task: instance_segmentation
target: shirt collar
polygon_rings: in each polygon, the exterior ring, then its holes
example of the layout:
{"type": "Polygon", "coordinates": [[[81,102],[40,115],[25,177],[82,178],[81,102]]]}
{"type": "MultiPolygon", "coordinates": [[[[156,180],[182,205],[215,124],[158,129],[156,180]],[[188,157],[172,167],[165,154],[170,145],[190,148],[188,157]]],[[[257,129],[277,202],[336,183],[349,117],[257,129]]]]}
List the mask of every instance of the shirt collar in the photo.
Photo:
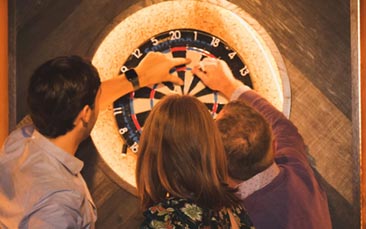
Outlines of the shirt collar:
{"type": "Polygon", "coordinates": [[[251,178],[247,180],[242,182],[237,186],[238,190],[237,194],[238,194],[240,199],[244,199],[256,191],[260,189],[261,189],[267,185],[279,174],[280,170],[276,163],[273,163],[271,166],[251,178]]]}
{"type": "Polygon", "coordinates": [[[73,175],[77,175],[81,170],[83,167],[83,162],[74,156],[71,155],[54,144],[50,141],[44,136],[36,130],[34,130],[32,137],[31,137],[35,143],[45,150],[49,155],[53,157],[65,166],[73,175]]]}

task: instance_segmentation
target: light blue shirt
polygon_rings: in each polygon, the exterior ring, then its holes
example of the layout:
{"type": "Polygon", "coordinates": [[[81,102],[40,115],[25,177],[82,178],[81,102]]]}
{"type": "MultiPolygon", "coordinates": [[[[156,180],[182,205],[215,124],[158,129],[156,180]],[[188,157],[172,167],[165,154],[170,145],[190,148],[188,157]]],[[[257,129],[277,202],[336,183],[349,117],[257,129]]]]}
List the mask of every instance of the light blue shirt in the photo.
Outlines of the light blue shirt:
{"type": "Polygon", "coordinates": [[[0,228],[38,228],[94,228],[96,217],[96,209],[84,180],[80,173],[83,166],[83,162],[59,148],[43,136],[30,125],[13,131],[9,136],[0,152],[0,228]]]}

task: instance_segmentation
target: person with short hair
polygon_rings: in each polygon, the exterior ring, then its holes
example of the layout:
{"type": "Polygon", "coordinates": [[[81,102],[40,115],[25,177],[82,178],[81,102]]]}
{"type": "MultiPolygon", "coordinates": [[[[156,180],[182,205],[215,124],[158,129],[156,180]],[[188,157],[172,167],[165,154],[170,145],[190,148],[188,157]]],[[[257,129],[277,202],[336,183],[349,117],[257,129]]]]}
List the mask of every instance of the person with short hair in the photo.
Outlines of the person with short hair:
{"type": "Polygon", "coordinates": [[[91,132],[98,116],[99,109],[103,109],[117,98],[136,89],[136,85],[145,86],[164,81],[171,81],[182,85],[183,81],[176,76],[169,74],[169,70],[175,66],[188,63],[190,60],[183,58],[171,58],[161,53],[148,53],[134,70],[134,85],[123,75],[101,83],[97,69],[87,60],[77,56],[63,56],[54,58],[46,62],[37,68],[31,77],[28,90],[28,101],[30,114],[33,124],[27,125],[15,130],[9,135],[0,152],[0,228],[94,228],[97,217],[95,206],[83,178],[80,173],[84,163],[74,156],[79,145],[91,132]]]}
{"type": "Polygon", "coordinates": [[[239,199],[234,195],[234,190],[227,186],[227,163],[221,136],[206,106],[195,97],[187,95],[171,95],[165,97],[154,106],[145,122],[143,131],[140,139],[136,169],[136,177],[137,191],[144,213],[145,219],[140,228],[253,228],[245,209],[241,205],[239,199]]]}
{"type": "Polygon", "coordinates": [[[220,92],[231,101],[226,104],[216,118],[216,123],[221,133],[228,159],[229,175],[231,179],[230,185],[238,189],[237,195],[241,200],[254,224],[258,229],[313,229],[327,229],[332,227],[330,217],[326,193],[319,184],[309,163],[306,154],[306,145],[294,124],[264,98],[235,78],[227,65],[224,61],[212,58],[206,58],[201,63],[201,70],[199,65],[192,70],[209,88],[220,92]]]}

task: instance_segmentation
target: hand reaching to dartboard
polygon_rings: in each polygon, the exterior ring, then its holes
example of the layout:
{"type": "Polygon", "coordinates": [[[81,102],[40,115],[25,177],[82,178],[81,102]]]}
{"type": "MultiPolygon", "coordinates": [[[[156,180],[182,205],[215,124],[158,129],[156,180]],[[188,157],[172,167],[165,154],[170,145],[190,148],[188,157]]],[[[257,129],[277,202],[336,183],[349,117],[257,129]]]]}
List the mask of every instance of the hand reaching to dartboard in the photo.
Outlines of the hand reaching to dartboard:
{"type": "Polygon", "coordinates": [[[204,84],[208,87],[212,89],[221,92],[228,100],[232,94],[238,86],[242,85],[242,82],[235,78],[226,62],[222,60],[215,58],[206,58],[201,61],[199,65],[195,66],[192,70],[193,73],[199,77],[204,84]]]}
{"type": "Polygon", "coordinates": [[[184,81],[177,76],[169,73],[170,70],[176,66],[182,65],[189,64],[191,60],[187,58],[174,58],[170,56],[163,54],[159,52],[149,52],[141,61],[135,69],[139,77],[140,84],[142,87],[158,83],[165,82],[171,82],[175,84],[182,85],[184,81]]]}

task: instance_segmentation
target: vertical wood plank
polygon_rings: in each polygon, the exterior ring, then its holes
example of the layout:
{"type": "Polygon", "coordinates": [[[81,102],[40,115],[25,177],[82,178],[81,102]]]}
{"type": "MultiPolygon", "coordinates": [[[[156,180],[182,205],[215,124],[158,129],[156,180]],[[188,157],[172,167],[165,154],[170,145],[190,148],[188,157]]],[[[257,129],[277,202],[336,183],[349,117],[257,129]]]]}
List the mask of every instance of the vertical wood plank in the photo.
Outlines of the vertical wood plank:
{"type": "Polygon", "coordinates": [[[366,84],[366,39],[366,5],[365,0],[361,0],[360,3],[360,56],[361,70],[360,81],[361,99],[360,97],[361,105],[361,164],[361,196],[361,222],[362,228],[366,228],[366,90],[365,92],[366,84]]]}
{"type": "Polygon", "coordinates": [[[9,128],[9,118],[8,114],[9,110],[8,99],[8,1],[2,0],[0,3],[0,145],[2,145],[4,141],[8,134],[9,128]]]}

